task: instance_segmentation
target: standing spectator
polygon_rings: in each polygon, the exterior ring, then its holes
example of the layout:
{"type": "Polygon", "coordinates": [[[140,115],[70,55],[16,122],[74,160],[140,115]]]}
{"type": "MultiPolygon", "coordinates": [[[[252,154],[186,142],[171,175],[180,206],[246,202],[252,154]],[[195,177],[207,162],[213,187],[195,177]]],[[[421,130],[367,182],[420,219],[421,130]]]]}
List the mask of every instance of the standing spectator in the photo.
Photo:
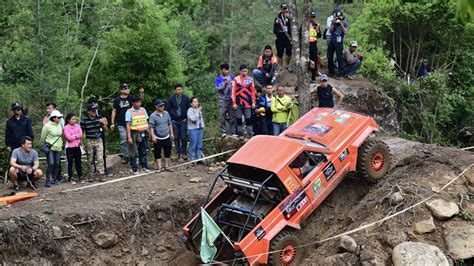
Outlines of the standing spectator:
{"type": "Polygon", "coordinates": [[[14,193],[18,192],[19,188],[18,181],[28,181],[31,188],[36,189],[35,181],[39,180],[42,176],[43,173],[39,167],[39,161],[38,154],[32,147],[32,138],[28,136],[23,136],[20,141],[22,147],[15,148],[12,152],[10,160],[9,176],[13,184],[13,191],[14,193]]]}
{"type": "Polygon", "coordinates": [[[145,89],[144,85],[140,85],[139,88],[139,95],[143,102],[145,95],[145,89]]]}
{"type": "Polygon", "coordinates": [[[244,117],[248,136],[253,136],[251,118],[251,109],[255,108],[255,88],[253,79],[248,75],[248,67],[244,64],[239,67],[240,75],[235,78],[233,84],[232,93],[232,97],[233,107],[236,111],[237,127],[237,132],[239,136],[242,136],[244,131],[243,129],[242,116],[244,117]]]}
{"type": "Polygon", "coordinates": [[[348,50],[344,50],[343,56],[344,58],[344,74],[348,76],[346,77],[351,80],[355,79],[355,74],[357,70],[358,70],[362,63],[363,58],[363,54],[361,53],[360,53],[356,55],[355,52],[357,47],[357,43],[356,41],[352,41],[351,40],[350,45],[348,50]]]}
{"type": "Polygon", "coordinates": [[[177,159],[187,160],[186,149],[187,151],[187,111],[190,106],[189,98],[183,94],[183,86],[179,83],[175,85],[175,94],[169,97],[167,109],[172,119],[173,131],[175,135],[175,144],[177,159]]]}
{"type": "Polygon", "coordinates": [[[333,76],[335,73],[334,56],[334,52],[336,52],[337,62],[340,76],[337,77],[337,79],[341,79],[344,72],[343,51],[344,36],[347,31],[348,27],[348,22],[344,20],[344,16],[341,10],[336,14],[329,29],[329,31],[331,34],[328,46],[327,54],[329,75],[333,76]]]}
{"type": "Polygon", "coordinates": [[[255,79],[259,82],[261,86],[265,86],[265,84],[275,84],[277,81],[279,67],[278,66],[277,59],[274,55],[272,49],[270,45],[266,45],[264,49],[264,54],[259,57],[258,64],[258,68],[253,70],[253,75],[255,79]]]}
{"type": "Polygon", "coordinates": [[[14,115],[8,119],[6,123],[5,140],[5,144],[10,154],[13,150],[22,146],[22,139],[25,135],[31,138],[32,142],[34,138],[34,134],[32,128],[32,124],[31,119],[23,115],[23,108],[19,102],[16,102],[11,105],[11,109],[14,115]]]}
{"type": "Polygon", "coordinates": [[[290,71],[289,67],[290,63],[292,54],[291,31],[291,22],[289,16],[288,4],[284,3],[280,7],[280,11],[277,16],[274,23],[273,30],[275,37],[275,41],[277,53],[277,58],[278,66],[283,70],[283,56],[285,53],[286,57],[285,56],[286,70],[290,71]]]}
{"type": "Polygon", "coordinates": [[[309,32],[309,57],[311,61],[310,63],[311,73],[311,83],[315,83],[316,77],[319,73],[319,64],[320,62],[318,52],[317,42],[318,40],[321,36],[320,26],[315,20],[316,16],[316,12],[315,11],[311,11],[310,15],[309,32]]]}
{"type": "Polygon", "coordinates": [[[254,134],[257,135],[266,135],[268,134],[266,121],[266,111],[267,101],[266,96],[262,95],[262,91],[261,87],[257,87],[256,90],[256,105],[255,110],[253,114],[253,123],[252,121],[254,134]]]}
{"type": "Polygon", "coordinates": [[[46,181],[45,186],[50,188],[51,184],[51,179],[53,179],[53,185],[59,185],[58,173],[60,169],[61,154],[63,145],[62,134],[63,136],[63,127],[61,123],[61,120],[63,116],[57,109],[51,112],[49,119],[49,122],[43,126],[41,134],[41,142],[50,145],[51,147],[49,151],[46,155],[48,165],[47,170],[46,181]]]}
{"type": "Polygon", "coordinates": [[[69,113],[66,117],[66,124],[64,128],[64,135],[66,139],[67,143],[66,154],[67,159],[68,181],[73,184],[77,184],[73,176],[73,163],[76,166],[77,180],[82,183],[84,182],[83,177],[81,159],[82,155],[81,148],[82,130],[79,124],[77,124],[76,116],[72,113],[69,113]]]}
{"type": "Polygon", "coordinates": [[[202,113],[202,107],[198,98],[193,96],[190,101],[190,107],[187,112],[189,136],[190,139],[189,156],[190,161],[193,161],[195,159],[201,159],[202,155],[203,135],[204,121],[202,113]]]}
{"type": "Polygon", "coordinates": [[[117,122],[119,134],[121,151],[122,155],[122,163],[126,164],[129,160],[129,155],[127,141],[127,134],[125,118],[125,114],[127,110],[131,108],[131,102],[129,94],[130,92],[128,84],[124,83],[120,85],[120,96],[114,99],[112,112],[111,119],[111,129],[113,130],[115,126],[115,122],[117,122]]]}
{"type": "Polygon", "coordinates": [[[148,146],[146,132],[149,128],[148,121],[148,115],[144,107],[141,107],[141,101],[140,97],[136,96],[131,96],[132,107],[126,113],[125,119],[127,128],[128,144],[129,144],[128,148],[130,156],[130,160],[132,171],[134,175],[138,174],[137,162],[136,158],[138,154],[140,164],[143,172],[148,173],[151,171],[148,167],[147,154],[148,146]]]}
{"type": "Polygon", "coordinates": [[[321,82],[320,86],[317,87],[317,94],[319,103],[319,107],[333,108],[334,106],[334,102],[333,95],[336,94],[339,98],[337,102],[335,107],[338,108],[344,97],[344,96],[340,91],[328,84],[328,79],[327,75],[322,75],[320,80],[321,82]]]}
{"type": "Polygon", "coordinates": [[[340,10],[339,8],[334,8],[334,9],[331,15],[327,18],[326,23],[326,27],[322,38],[327,40],[328,47],[331,39],[331,35],[330,28],[337,13],[341,11],[340,10]]]}
{"type": "Polygon", "coordinates": [[[232,82],[234,81],[234,77],[229,74],[229,64],[223,64],[219,67],[221,72],[219,76],[218,75],[215,82],[216,90],[218,95],[220,118],[220,130],[223,138],[227,134],[236,134],[236,121],[234,111],[232,107],[232,82]],[[230,121],[228,127],[226,127],[226,120],[230,121]]]}
{"type": "Polygon", "coordinates": [[[431,68],[430,68],[428,59],[422,59],[420,62],[421,64],[417,72],[417,78],[423,78],[425,76],[430,72],[431,72],[431,68]]]}
{"type": "Polygon", "coordinates": [[[277,95],[272,99],[272,103],[271,110],[273,114],[272,123],[273,121],[273,135],[277,136],[281,134],[285,130],[286,130],[289,112],[291,108],[292,102],[291,98],[285,94],[284,87],[280,85],[277,88],[277,95]]]}
{"type": "MultiPolygon", "coordinates": [[[[45,104],[46,108],[46,115],[43,119],[43,126],[49,123],[50,119],[51,113],[56,110],[56,104],[53,102],[49,102],[45,104]]],[[[61,168],[61,164],[59,164],[59,168],[57,172],[57,176],[55,176],[56,179],[61,180],[62,180],[61,172],[62,172],[61,168]]],[[[60,119],[60,123],[63,128],[65,124],[65,122],[62,116],[60,119]]]]}
{"type": "Polygon", "coordinates": [[[88,168],[88,182],[95,182],[94,172],[93,174],[94,165],[94,161],[97,160],[97,167],[96,169],[99,174],[99,181],[104,181],[104,160],[102,156],[94,156],[94,154],[99,155],[103,153],[102,132],[107,128],[101,121],[97,114],[97,107],[94,105],[87,105],[87,116],[82,118],[80,125],[85,134],[86,140],[86,148],[88,168]]]}
{"type": "Polygon", "coordinates": [[[273,114],[271,110],[272,100],[274,96],[273,93],[273,85],[271,84],[267,84],[265,88],[265,92],[266,104],[265,109],[266,113],[265,113],[267,129],[267,133],[269,134],[273,134],[273,124],[272,120],[273,114]]]}
{"type": "Polygon", "coordinates": [[[151,138],[154,144],[154,155],[156,162],[157,170],[162,170],[172,172],[174,171],[168,167],[170,167],[170,161],[172,146],[172,142],[174,139],[173,129],[170,115],[165,109],[165,102],[160,99],[156,99],[154,103],[156,110],[151,114],[149,119],[149,123],[151,138]],[[161,152],[162,148],[164,152],[164,165],[162,168],[162,159],[161,152]]]}
{"type": "MultiPolygon", "coordinates": [[[[104,126],[102,127],[107,128],[108,124],[108,121],[106,117],[105,118],[105,114],[99,107],[99,101],[97,97],[92,97],[88,99],[87,104],[95,106],[97,108],[96,113],[97,118],[98,116],[100,123],[104,126]]],[[[102,128],[101,127],[102,132],[103,154],[101,155],[94,154],[94,156],[101,156],[103,157],[104,167],[104,173],[106,177],[110,177],[114,175],[108,170],[106,162],[107,155],[106,154],[106,130],[102,130],[102,128]]],[[[88,116],[87,111],[83,112],[83,117],[88,116]]],[[[96,171],[95,158],[94,161],[94,172],[97,172],[96,171]]]]}

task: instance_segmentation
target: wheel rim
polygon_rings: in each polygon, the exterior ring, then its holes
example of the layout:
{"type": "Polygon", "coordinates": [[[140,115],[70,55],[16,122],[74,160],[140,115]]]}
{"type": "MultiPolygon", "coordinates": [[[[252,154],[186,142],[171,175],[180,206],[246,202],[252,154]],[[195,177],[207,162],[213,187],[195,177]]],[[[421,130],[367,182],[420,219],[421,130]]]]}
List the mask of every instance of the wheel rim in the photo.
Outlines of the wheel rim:
{"type": "Polygon", "coordinates": [[[296,255],[296,248],[293,243],[287,243],[283,248],[280,253],[280,261],[282,265],[289,265],[293,262],[295,261],[296,255]]]}
{"type": "Polygon", "coordinates": [[[371,157],[370,164],[372,170],[376,172],[378,172],[383,169],[383,168],[385,164],[385,158],[384,153],[380,151],[375,151],[371,157]]]}

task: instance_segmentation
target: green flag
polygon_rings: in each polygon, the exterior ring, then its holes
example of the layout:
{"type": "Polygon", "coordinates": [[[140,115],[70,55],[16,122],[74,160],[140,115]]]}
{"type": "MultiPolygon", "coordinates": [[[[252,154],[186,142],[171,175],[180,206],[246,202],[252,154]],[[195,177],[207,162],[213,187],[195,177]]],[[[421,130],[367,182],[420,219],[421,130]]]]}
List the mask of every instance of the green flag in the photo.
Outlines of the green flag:
{"type": "Polygon", "coordinates": [[[212,262],[217,252],[217,248],[214,244],[214,242],[221,233],[223,233],[214,221],[205,210],[201,206],[202,228],[202,236],[201,241],[200,254],[202,262],[207,263],[212,262]]]}

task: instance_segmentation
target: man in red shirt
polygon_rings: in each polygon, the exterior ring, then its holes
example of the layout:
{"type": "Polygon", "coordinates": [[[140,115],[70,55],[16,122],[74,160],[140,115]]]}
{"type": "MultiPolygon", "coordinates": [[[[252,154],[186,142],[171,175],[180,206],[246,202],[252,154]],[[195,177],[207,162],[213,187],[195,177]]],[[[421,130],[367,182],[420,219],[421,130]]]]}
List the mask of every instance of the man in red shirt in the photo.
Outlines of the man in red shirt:
{"type": "Polygon", "coordinates": [[[237,121],[237,132],[239,136],[243,136],[244,131],[242,119],[242,115],[244,117],[246,129],[248,136],[253,136],[251,116],[251,109],[255,108],[255,104],[256,100],[254,82],[252,77],[248,76],[248,67],[244,64],[239,67],[240,75],[236,77],[233,82],[232,91],[232,99],[233,107],[236,111],[235,113],[237,121]]]}

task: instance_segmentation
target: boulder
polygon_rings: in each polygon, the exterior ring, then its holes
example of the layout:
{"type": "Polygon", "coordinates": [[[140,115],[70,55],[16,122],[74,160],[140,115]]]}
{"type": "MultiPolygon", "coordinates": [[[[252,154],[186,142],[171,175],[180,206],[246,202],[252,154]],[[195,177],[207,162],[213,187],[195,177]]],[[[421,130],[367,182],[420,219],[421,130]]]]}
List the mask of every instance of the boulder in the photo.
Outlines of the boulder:
{"type": "Polygon", "coordinates": [[[401,192],[396,192],[390,195],[390,203],[396,205],[397,205],[403,201],[404,199],[403,194],[402,196],[401,192]]]}
{"type": "Polygon", "coordinates": [[[468,259],[474,257],[474,225],[470,223],[464,222],[449,222],[444,231],[444,237],[448,250],[451,255],[455,260],[459,260],[468,259]]]}
{"type": "Polygon", "coordinates": [[[106,163],[108,168],[115,169],[116,169],[117,166],[121,164],[121,157],[118,155],[108,155],[106,158],[106,163]]]}
{"type": "Polygon", "coordinates": [[[114,233],[110,233],[103,232],[96,234],[93,236],[93,240],[95,244],[105,249],[108,248],[115,246],[118,242],[118,236],[114,233]]]}
{"type": "Polygon", "coordinates": [[[438,247],[424,243],[418,242],[403,242],[395,247],[392,252],[392,260],[394,266],[409,266],[428,265],[449,266],[449,263],[446,257],[441,251],[438,247]]]}
{"type": "Polygon", "coordinates": [[[329,266],[333,265],[334,266],[345,266],[356,265],[359,261],[358,257],[354,254],[348,252],[330,256],[325,258],[321,264],[321,265],[325,265],[329,266]]]}
{"type": "Polygon", "coordinates": [[[426,205],[433,215],[437,218],[441,220],[447,220],[452,217],[458,214],[459,212],[459,208],[457,204],[453,202],[448,202],[442,199],[435,199],[426,203],[426,205]]]}
{"type": "Polygon", "coordinates": [[[435,225],[432,217],[428,218],[430,219],[425,220],[415,223],[414,227],[414,231],[419,234],[431,233],[432,232],[435,230],[435,225]]]}
{"type": "Polygon", "coordinates": [[[356,242],[352,237],[348,236],[343,236],[340,238],[338,250],[345,252],[356,253],[358,249],[358,246],[356,242]]]}

